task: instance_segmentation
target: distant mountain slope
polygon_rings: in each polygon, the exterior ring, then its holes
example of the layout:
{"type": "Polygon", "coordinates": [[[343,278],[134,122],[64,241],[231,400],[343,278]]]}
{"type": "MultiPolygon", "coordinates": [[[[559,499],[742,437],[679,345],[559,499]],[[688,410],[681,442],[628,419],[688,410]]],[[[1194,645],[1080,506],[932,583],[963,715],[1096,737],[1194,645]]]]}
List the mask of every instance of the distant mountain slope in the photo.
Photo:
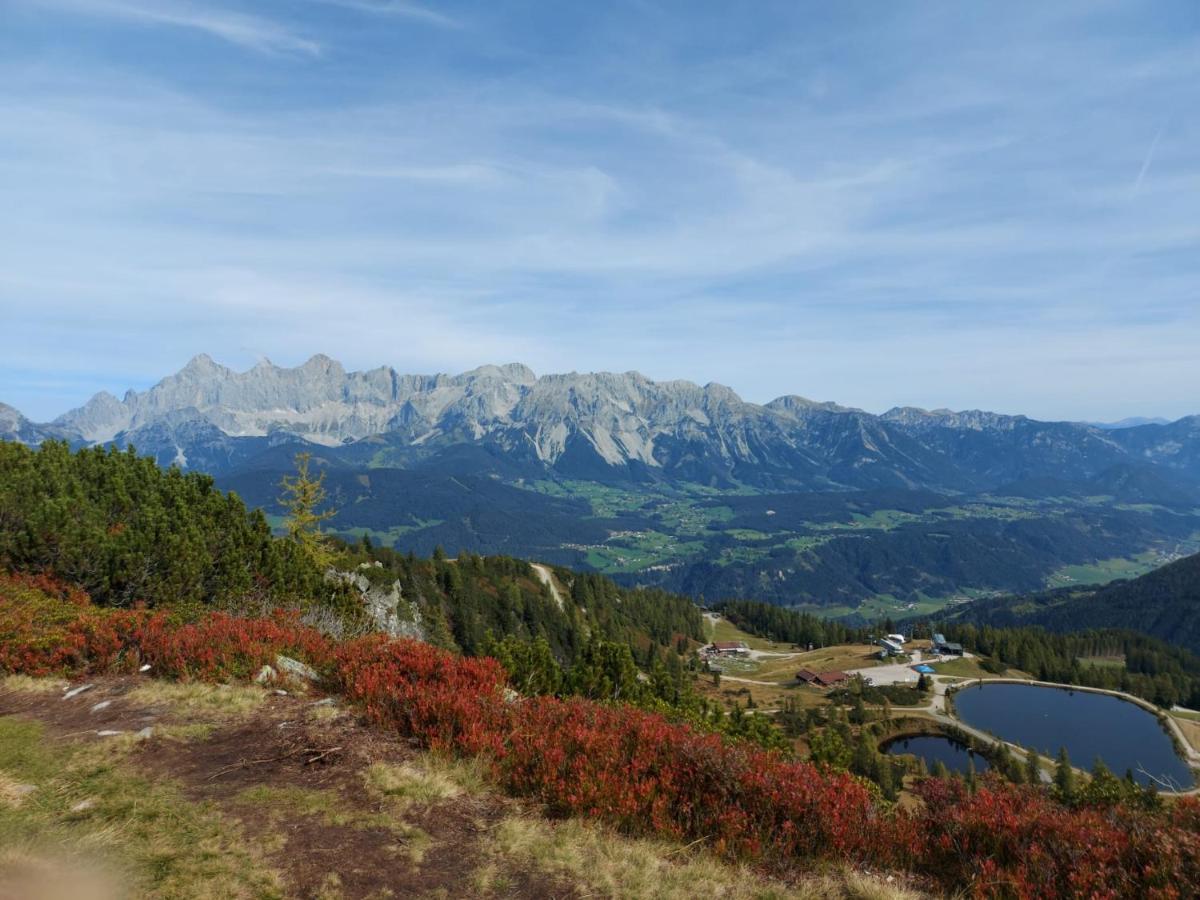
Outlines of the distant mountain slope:
{"type": "Polygon", "coordinates": [[[53,434],[81,443],[133,444],[161,461],[218,473],[242,469],[250,458],[275,444],[300,441],[328,448],[330,455],[349,464],[405,468],[461,464],[463,447],[479,451],[471,461],[507,478],[512,471],[603,481],[681,481],[718,486],[748,485],[767,490],[916,489],[978,491],[1021,480],[1044,478],[1087,481],[1116,466],[1132,464],[1159,469],[1200,486],[1200,418],[1110,430],[1079,423],[1049,422],[979,411],[895,409],[881,415],[789,395],[763,405],[746,402],[726,386],[678,381],[655,382],[635,372],[537,376],[523,365],[486,366],[458,375],[404,375],[388,367],[349,373],[336,361],[320,355],[293,369],[262,362],[245,372],[235,372],[201,355],[145,392],[129,391],[122,400],[104,392],[45,426],[34,425],[9,408],[0,411],[2,435],[31,444],[53,434]]]}
{"type": "Polygon", "coordinates": [[[851,609],[875,599],[892,611],[999,591],[1032,591],[1051,582],[1064,567],[1118,560],[1138,567],[1200,548],[1200,417],[1113,429],[986,412],[896,408],[882,415],[789,394],[765,404],[748,403],[724,385],[652,380],[634,372],[536,375],[524,365],[485,366],[457,375],[409,375],[387,367],[352,373],[324,355],[290,369],[264,361],[241,373],[201,355],[145,391],[99,395],[48,424],[35,424],[10,407],[0,407],[0,438],[35,446],[53,437],[77,447],[110,444],[151,456],[161,466],[206,472],[269,512],[298,451],[309,451],[328,477],[337,514],[331,525],[347,537],[362,534],[400,550],[514,554],[601,572],[629,583],[654,584],[714,597],[737,596],[851,609]]]}
{"type": "Polygon", "coordinates": [[[57,438],[69,438],[71,434],[59,430],[51,426],[37,425],[29,420],[14,408],[4,403],[0,403],[0,440],[14,441],[30,445],[37,445],[48,439],[57,438]]]}
{"type": "Polygon", "coordinates": [[[1169,564],[1133,580],[1090,589],[1064,589],[1027,596],[999,598],[974,604],[958,615],[960,619],[999,626],[1038,625],[1057,631],[1069,631],[1081,628],[1129,628],[1200,653],[1200,553],[1169,564]]]}

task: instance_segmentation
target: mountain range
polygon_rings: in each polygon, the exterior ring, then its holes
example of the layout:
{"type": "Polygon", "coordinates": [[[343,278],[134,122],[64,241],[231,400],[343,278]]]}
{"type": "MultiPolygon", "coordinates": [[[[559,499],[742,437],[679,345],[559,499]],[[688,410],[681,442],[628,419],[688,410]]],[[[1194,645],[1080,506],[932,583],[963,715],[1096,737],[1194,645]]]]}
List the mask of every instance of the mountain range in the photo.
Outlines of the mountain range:
{"type": "Polygon", "coordinates": [[[742,596],[851,614],[921,610],[970,597],[1132,575],[1200,548],[1200,415],[1165,423],[1094,425],[984,412],[896,408],[880,414],[788,394],[763,405],[744,401],[728,386],[652,380],[634,372],[537,375],[524,365],[485,366],[457,375],[406,375],[387,367],[352,373],[324,355],[290,369],[264,361],[240,373],[200,355],[146,391],[99,395],[48,423],[36,423],[0,404],[0,438],[34,445],[50,439],[88,445],[133,446],[159,463],[204,471],[270,515],[278,515],[279,480],[303,450],[326,472],[337,532],[424,554],[442,547],[530,557],[707,597],[742,596]]]}
{"type": "Polygon", "coordinates": [[[51,436],[83,444],[134,445],[164,462],[219,471],[238,466],[277,444],[302,442],[333,449],[347,463],[415,467],[472,450],[471,458],[532,476],[540,472],[610,481],[674,480],[721,486],[818,490],[897,488],[959,491],[986,490],[1028,479],[1088,480],[1118,466],[1133,467],[1185,492],[1200,484],[1200,415],[1170,423],[1104,427],[982,412],[895,408],[881,415],[788,395],[762,405],[746,402],[727,386],[679,381],[656,382],[634,372],[537,376],[524,365],[485,366],[459,375],[405,375],[387,367],[351,373],[322,354],[293,369],[264,362],[238,373],[201,354],[145,392],[128,391],[122,400],[104,392],[47,424],[32,423],[11,407],[0,406],[0,437],[34,444],[51,436]]]}

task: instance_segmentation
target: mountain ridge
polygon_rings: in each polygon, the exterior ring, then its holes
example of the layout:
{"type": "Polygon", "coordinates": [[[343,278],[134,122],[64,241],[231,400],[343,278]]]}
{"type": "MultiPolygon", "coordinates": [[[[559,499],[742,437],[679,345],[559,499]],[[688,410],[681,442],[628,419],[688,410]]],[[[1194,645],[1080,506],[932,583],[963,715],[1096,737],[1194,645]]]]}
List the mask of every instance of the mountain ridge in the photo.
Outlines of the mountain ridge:
{"type": "Polygon", "coordinates": [[[1060,632],[1076,630],[1082,621],[1092,628],[1129,628],[1196,652],[1200,650],[1200,623],[1195,614],[1200,598],[1200,554],[1194,554],[1175,561],[1131,580],[1123,580],[1099,587],[1066,588],[1032,595],[1004,597],[977,602],[954,617],[959,620],[1001,627],[1034,625],[1060,632]]]}
{"type": "Polygon", "coordinates": [[[1051,422],[985,411],[897,407],[880,414],[790,394],[761,405],[745,400],[726,385],[678,380],[656,381],[636,372],[558,373],[539,376],[523,364],[484,365],[460,374],[403,374],[388,365],[354,372],[322,353],[290,369],[264,359],[240,373],[202,353],[145,391],[127,391],[122,400],[104,391],[46,424],[33,423],[8,406],[0,416],[0,436],[33,444],[54,436],[80,444],[134,445],[165,463],[212,466],[291,440],[363,456],[362,442],[383,438],[388,446],[372,455],[373,462],[407,466],[466,445],[486,447],[530,469],[604,479],[680,479],[712,484],[821,489],[892,487],[976,490],[1042,475],[1090,480],[1114,465],[1138,461],[1200,480],[1200,415],[1165,424],[1133,425],[1115,430],[1083,423],[1051,422]]]}

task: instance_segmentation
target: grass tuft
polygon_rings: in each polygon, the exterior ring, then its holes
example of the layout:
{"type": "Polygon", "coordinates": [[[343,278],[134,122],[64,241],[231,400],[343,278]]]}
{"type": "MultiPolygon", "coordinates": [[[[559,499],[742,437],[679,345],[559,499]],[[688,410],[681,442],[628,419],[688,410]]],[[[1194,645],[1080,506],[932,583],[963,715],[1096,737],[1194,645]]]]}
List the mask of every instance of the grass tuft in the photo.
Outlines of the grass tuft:
{"type": "Polygon", "coordinates": [[[364,778],[369,789],[376,793],[405,805],[425,806],[464,795],[479,795],[489,789],[478,764],[472,761],[450,760],[429,755],[419,764],[395,764],[380,762],[374,763],[364,771],[364,778]]]}
{"type": "Polygon", "coordinates": [[[59,678],[36,678],[24,675],[9,675],[0,680],[0,692],[40,693],[60,693],[69,686],[69,682],[59,678]]]}
{"type": "Polygon", "coordinates": [[[715,896],[731,900],[909,900],[916,896],[872,877],[855,873],[814,876],[798,884],[780,883],[744,867],[727,864],[703,852],[683,852],[680,846],[653,840],[627,838],[600,827],[574,820],[552,823],[514,816],[500,822],[492,832],[491,857],[475,872],[474,885],[483,893],[503,893],[507,884],[504,871],[533,870],[579,885],[588,896],[640,900],[688,900],[700,896],[715,896]]]}
{"type": "Polygon", "coordinates": [[[178,712],[196,715],[213,715],[221,717],[234,717],[248,714],[259,708],[265,701],[268,695],[265,689],[254,685],[231,685],[199,683],[180,683],[156,680],[147,682],[131,691],[127,696],[131,702],[146,706],[167,706],[178,712]]]}

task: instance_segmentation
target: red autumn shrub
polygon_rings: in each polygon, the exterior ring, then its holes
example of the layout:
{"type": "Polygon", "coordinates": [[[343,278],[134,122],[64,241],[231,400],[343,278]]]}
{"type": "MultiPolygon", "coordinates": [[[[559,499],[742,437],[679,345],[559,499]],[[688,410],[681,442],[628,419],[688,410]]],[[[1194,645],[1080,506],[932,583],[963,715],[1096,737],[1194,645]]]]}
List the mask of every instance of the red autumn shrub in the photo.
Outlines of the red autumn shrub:
{"type": "Polygon", "coordinates": [[[221,613],[212,613],[193,623],[175,624],[161,614],[146,619],[132,636],[141,659],[152,666],[155,673],[185,679],[213,680],[252,677],[263,665],[272,664],[278,654],[297,657],[320,669],[328,668],[333,658],[332,643],[315,629],[301,625],[294,614],[280,612],[268,620],[240,618],[221,613]]]}
{"type": "Polygon", "coordinates": [[[1182,898],[1200,895],[1200,800],[1188,797],[1155,810],[1127,806],[1068,808],[1045,791],[986,778],[974,795],[959,782],[929,778],[917,787],[924,806],[914,814],[885,810],[862,781],[669,721],[652,712],[576,699],[506,697],[506,673],[494,659],[463,659],[419,642],[374,636],[337,645],[288,614],[249,620],[213,613],[187,624],[144,612],[96,609],[83,594],[45,578],[0,575],[0,671],[41,675],[125,670],[148,661],[157,674],[210,680],[247,677],[282,653],[302,659],[321,670],[375,721],[438,750],[484,759],[497,781],[513,793],[535,798],[555,813],[601,819],[627,832],[699,840],[728,857],[769,859],[779,863],[847,862],[916,872],[948,892],[1000,898],[1182,898]]]}
{"type": "Polygon", "coordinates": [[[161,613],[152,615],[144,610],[115,610],[94,607],[83,592],[62,587],[49,579],[24,576],[0,576],[0,671],[39,675],[133,670],[143,663],[150,663],[157,675],[210,680],[247,677],[282,653],[295,656],[319,668],[328,668],[333,658],[331,642],[317,631],[300,624],[295,615],[281,612],[268,619],[246,619],[213,612],[193,623],[177,623],[161,613]]]}
{"type": "Polygon", "coordinates": [[[95,662],[98,668],[107,669],[115,666],[139,617],[140,613],[99,610],[93,607],[84,591],[65,586],[46,576],[0,576],[0,671],[17,672],[37,676],[68,673],[89,668],[95,662]]]}
{"type": "Polygon", "coordinates": [[[1027,898],[1064,897],[1115,898],[1121,897],[1180,898],[1193,896],[1200,885],[1200,831],[1171,824],[1171,817],[1122,806],[1107,808],[1068,808],[1054,800],[1047,791],[990,780],[972,796],[961,782],[929,778],[917,790],[927,805],[920,824],[917,867],[949,888],[956,884],[969,886],[974,896],[1027,898]]]}
{"type": "Polygon", "coordinates": [[[504,671],[491,659],[463,659],[425,644],[372,637],[341,646],[336,669],[345,696],[361,703],[372,718],[437,749],[486,757],[497,779],[513,793],[536,797],[558,814],[578,814],[607,821],[626,831],[707,839],[718,851],[737,856],[759,856],[768,851],[793,857],[843,859],[879,858],[878,832],[889,824],[878,815],[869,790],[847,774],[822,774],[815,767],[666,721],[662,716],[629,707],[601,705],[587,700],[542,697],[506,702],[504,671]]]}
{"type": "Polygon", "coordinates": [[[474,754],[495,748],[494,739],[503,729],[507,711],[502,696],[506,683],[506,672],[491,658],[459,658],[424,643],[406,639],[396,640],[377,635],[345,643],[336,651],[336,677],[346,698],[359,702],[374,720],[417,738],[431,748],[474,754]]]}

